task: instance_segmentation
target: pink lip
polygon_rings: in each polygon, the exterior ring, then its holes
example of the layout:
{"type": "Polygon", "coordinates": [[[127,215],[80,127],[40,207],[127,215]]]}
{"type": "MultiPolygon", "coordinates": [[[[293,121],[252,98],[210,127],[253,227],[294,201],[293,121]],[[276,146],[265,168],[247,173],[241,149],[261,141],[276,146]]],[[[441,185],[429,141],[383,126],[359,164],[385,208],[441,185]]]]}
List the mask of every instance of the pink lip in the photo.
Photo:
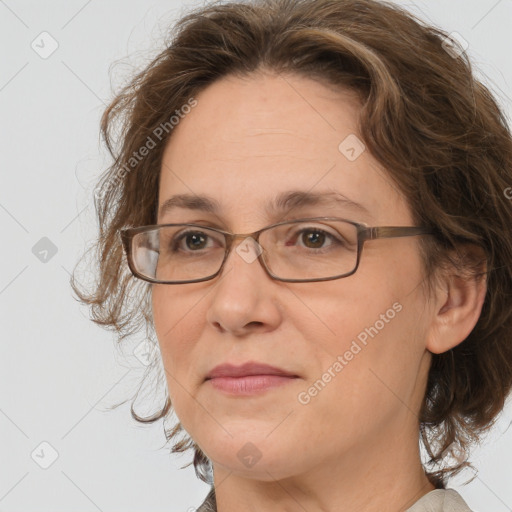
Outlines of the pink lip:
{"type": "Polygon", "coordinates": [[[234,395],[249,395],[258,393],[290,382],[299,376],[273,366],[255,362],[248,362],[239,366],[226,363],[215,367],[206,377],[205,381],[211,381],[211,385],[216,389],[234,395]]]}
{"type": "Polygon", "coordinates": [[[280,368],[265,364],[250,361],[241,365],[235,365],[228,363],[219,365],[212,369],[206,377],[206,380],[221,377],[242,377],[260,375],[269,375],[291,377],[297,377],[297,376],[280,368]]]}
{"type": "Polygon", "coordinates": [[[216,377],[207,380],[215,389],[234,395],[250,395],[265,391],[282,385],[287,383],[293,381],[295,377],[279,375],[250,375],[252,376],[238,377],[216,377]]]}

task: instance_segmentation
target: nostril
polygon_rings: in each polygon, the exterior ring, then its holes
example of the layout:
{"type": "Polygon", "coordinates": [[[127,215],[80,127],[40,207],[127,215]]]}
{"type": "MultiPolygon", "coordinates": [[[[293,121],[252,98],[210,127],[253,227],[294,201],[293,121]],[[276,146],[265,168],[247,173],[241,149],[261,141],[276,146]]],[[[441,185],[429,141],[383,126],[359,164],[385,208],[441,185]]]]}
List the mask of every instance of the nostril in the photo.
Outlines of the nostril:
{"type": "Polygon", "coordinates": [[[213,325],[215,328],[216,329],[220,332],[224,332],[225,330],[221,325],[219,322],[215,321],[213,324],[213,325]]]}

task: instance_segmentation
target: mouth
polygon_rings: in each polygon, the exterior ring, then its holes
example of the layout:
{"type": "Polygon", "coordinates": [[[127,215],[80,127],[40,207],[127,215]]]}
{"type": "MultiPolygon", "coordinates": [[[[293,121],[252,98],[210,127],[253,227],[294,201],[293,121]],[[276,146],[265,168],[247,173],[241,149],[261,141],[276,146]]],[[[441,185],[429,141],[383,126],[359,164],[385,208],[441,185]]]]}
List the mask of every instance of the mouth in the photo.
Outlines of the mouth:
{"type": "Polygon", "coordinates": [[[227,363],[217,366],[207,375],[205,382],[209,382],[213,389],[223,392],[230,395],[239,395],[246,396],[260,393],[283,386],[292,382],[300,376],[280,368],[265,364],[253,362],[249,362],[238,366],[227,363]]]}
{"type": "Polygon", "coordinates": [[[293,376],[273,375],[249,375],[251,376],[233,377],[216,377],[206,380],[215,389],[231,395],[241,395],[246,396],[264,392],[287,384],[298,378],[293,376]]]}

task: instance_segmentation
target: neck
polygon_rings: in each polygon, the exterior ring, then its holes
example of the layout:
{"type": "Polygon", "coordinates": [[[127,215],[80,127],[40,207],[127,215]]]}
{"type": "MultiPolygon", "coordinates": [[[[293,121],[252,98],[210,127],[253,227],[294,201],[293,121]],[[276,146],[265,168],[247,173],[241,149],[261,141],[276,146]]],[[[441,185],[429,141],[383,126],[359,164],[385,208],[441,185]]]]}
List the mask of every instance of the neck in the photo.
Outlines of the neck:
{"type": "Polygon", "coordinates": [[[335,454],[317,466],[299,474],[279,475],[277,469],[260,467],[260,472],[249,475],[241,475],[227,468],[213,464],[217,506],[217,512],[255,512],[263,510],[267,512],[294,512],[301,510],[312,512],[351,512],[358,510],[369,512],[404,512],[423,496],[436,488],[428,480],[421,464],[417,437],[412,436],[409,441],[395,431],[394,440],[377,446],[367,443],[364,448],[356,447],[346,451],[342,456],[335,454]]]}

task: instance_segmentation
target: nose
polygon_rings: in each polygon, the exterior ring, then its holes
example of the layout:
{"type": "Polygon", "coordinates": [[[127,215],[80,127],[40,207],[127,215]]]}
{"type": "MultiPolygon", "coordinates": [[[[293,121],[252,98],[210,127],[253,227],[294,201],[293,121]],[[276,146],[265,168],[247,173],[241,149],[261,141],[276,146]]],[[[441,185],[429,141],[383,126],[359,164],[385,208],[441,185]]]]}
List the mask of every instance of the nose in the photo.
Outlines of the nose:
{"type": "Polygon", "coordinates": [[[279,295],[282,289],[281,283],[271,278],[259,262],[258,257],[262,250],[255,240],[251,238],[244,238],[239,242],[235,240],[228,255],[223,268],[209,296],[211,301],[207,313],[207,321],[217,330],[221,332],[229,332],[235,335],[241,336],[252,331],[264,332],[275,329],[281,321],[281,311],[279,307],[279,295]]]}

